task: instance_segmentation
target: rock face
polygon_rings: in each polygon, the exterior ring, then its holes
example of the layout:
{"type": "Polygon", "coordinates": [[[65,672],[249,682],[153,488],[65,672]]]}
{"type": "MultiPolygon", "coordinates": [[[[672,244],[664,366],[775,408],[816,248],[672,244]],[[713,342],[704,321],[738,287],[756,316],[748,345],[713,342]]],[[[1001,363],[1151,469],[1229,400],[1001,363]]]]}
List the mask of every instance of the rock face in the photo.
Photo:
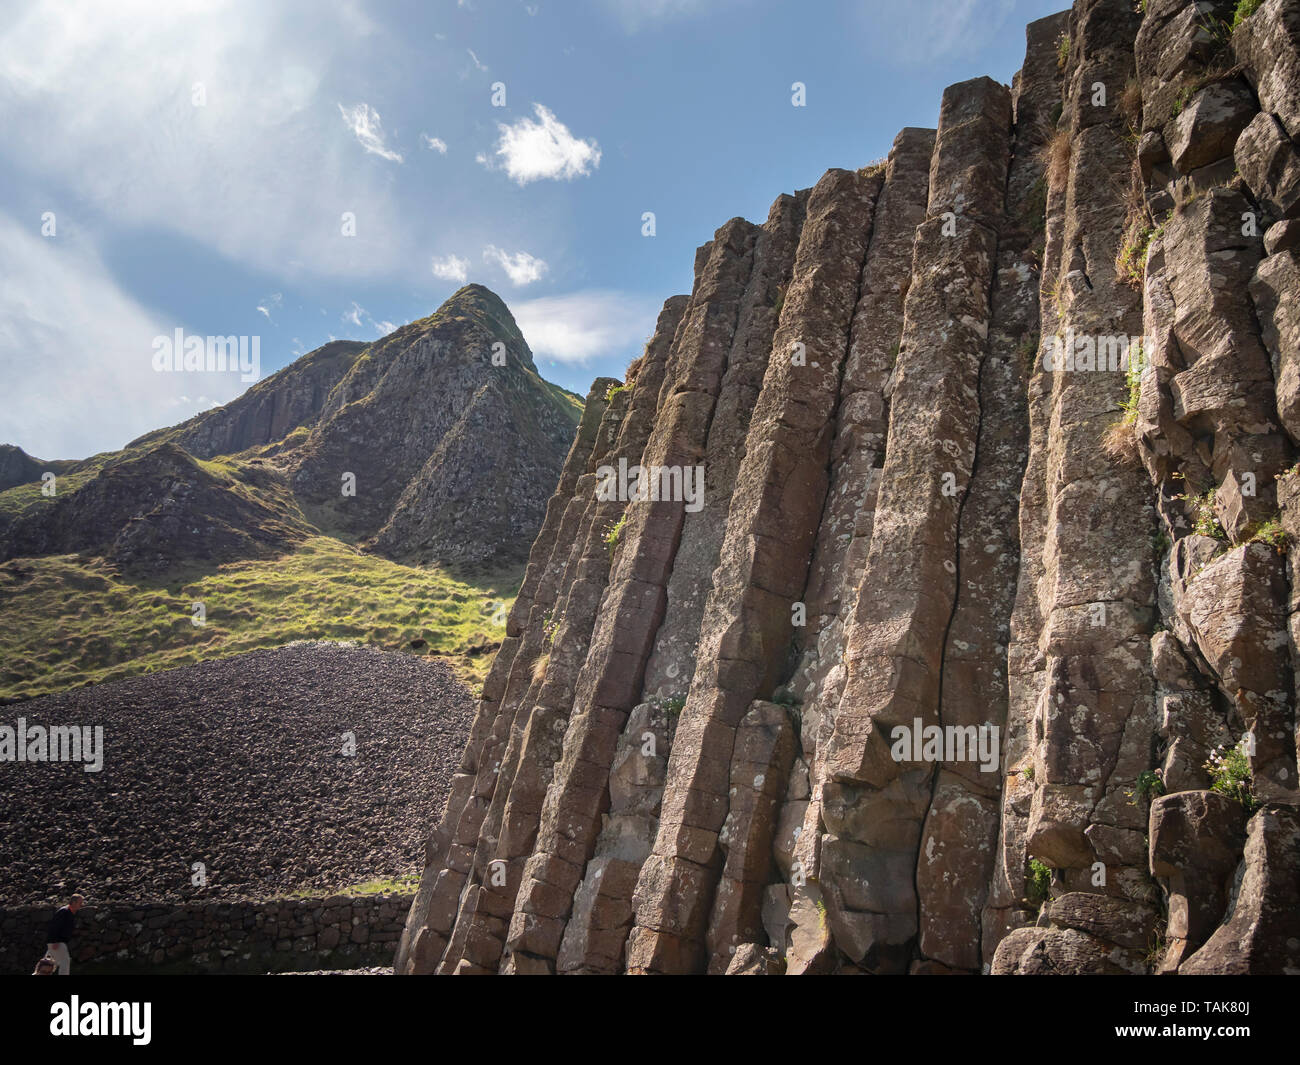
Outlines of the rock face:
{"type": "Polygon", "coordinates": [[[1071,11],[1029,25],[1025,63],[1010,88],[979,78],[944,92],[936,130],[904,129],[883,168],[829,171],[813,189],[778,198],[763,226],[732,219],[697,253],[694,291],[668,301],[646,356],[608,405],[589,401],[439,827],[395,963],[397,973],[1002,973],[1282,972],[1300,970],[1295,671],[1297,661],[1300,399],[1297,244],[1300,3],[1268,0],[1231,31],[1234,4],[1078,0],[1071,11]],[[602,494],[619,462],[660,470],[655,487],[703,483],[703,493],[602,494]]]}
{"type": "Polygon", "coordinates": [[[187,561],[217,562],[277,554],[312,530],[340,533],[398,561],[492,566],[519,563],[538,529],[581,409],[580,399],[542,380],[514,320],[500,299],[484,287],[470,284],[453,295],[436,313],[370,345],[338,340],[304,356],[226,405],[138,439],[119,452],[86,460],[43,462],[8,444],[0,447],[0,497],[0,559],[68,552],[90,552],[136,568],[162,570],[187,561]],[[50,495],[40,491],[46,474],[56,477],[50,495]]]}
{"type": "Polygon", "coordinates": [[[54,494],[45,505],[32,506],[4,529],[0,541],[0,559],[80,552],[99,555],[133,570],[161,570],[184,558],[218,562],[269,556],[281,552],[306,531],[268,492],[264,501],[255,494],[258,482],[267,487],[271,473],[239,479],[208,469],[175,444],[168,441],[110,464],[74,491],[54,494]]]}
{"type": "Polygon", "coordinates": [[[315,423],[331,392],[368,347],[364,342],[339,340],[331,342],[302,356],[285,368],[257,383],[239,397],[222,407],[202,413],[178,426],[148,434],[129,444],[127,448],[169,438],[194,456],[202,458],[233,454],[280,441],[294,430],[315,423]]]}
{"type": "Polygon", "coordinates": [[[485,287],[470,284],[453,295],[433,316],[407,325],[370,346],[331,392],[310,434],[291,461],[293,489],[313,510],[390,557],[424,563],[523,561],[531,537],[539,528],[579,414],[578,401],[540,379],[528,347],[503,302],[485,287]],[[344,495],[344,474],[352,474],[355,495],[344,495]]]}
{"type": "Polygon", "coordinates": [[[66,460],[46,461],[35,458],[16,446],[8,444],[0,444],[0,492],[13,487],[39,481],[43,472],[49,470],[57,474],[64,472],[72,463],[66,460]]]}

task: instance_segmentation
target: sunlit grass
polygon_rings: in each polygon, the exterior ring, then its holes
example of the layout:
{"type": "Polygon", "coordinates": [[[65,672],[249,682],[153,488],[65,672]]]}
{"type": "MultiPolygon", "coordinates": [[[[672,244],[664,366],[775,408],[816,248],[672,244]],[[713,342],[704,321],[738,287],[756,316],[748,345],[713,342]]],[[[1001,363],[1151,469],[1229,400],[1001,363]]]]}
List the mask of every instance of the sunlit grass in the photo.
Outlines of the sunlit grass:
{"type": "Polygon", "coordinates": [[[410,567],[362,553],[331,537],[315,536],[281,559],[226,564],[214,571],[181,571],[149,582],[130,579],[99,560],[60,556],[13,560],[0,565],[0,699],[24,698],[303,640],[345,640],[389,650],[442,657],[476,691],[491,661],[491,650],[504,636],[504,616],[519,586],[520,568],[480,578],[461,578],[444,569],[410,567]],[[205,625],[192,623],[194,602],[205,605],[205,625]]]}

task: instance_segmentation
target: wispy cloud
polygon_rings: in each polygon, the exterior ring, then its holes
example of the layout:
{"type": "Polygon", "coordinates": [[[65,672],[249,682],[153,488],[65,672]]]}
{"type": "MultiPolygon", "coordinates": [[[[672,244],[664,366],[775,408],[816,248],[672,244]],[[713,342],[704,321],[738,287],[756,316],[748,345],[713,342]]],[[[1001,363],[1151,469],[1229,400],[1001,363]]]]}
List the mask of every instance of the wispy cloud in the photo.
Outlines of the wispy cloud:
{"type": "Polygon", "coordinates": [[[443,155],[447,154],[447,144],[441,138],[429,136],[427,133],[421,133],[422,143],[430,150],[436,151],[443,155]]]}
{"type": "Polygon", "coordinates": [[[98,0],[35,1],[21,5],[0,27],[0,171],[76,196],[84,204],[83,216],[99,214],[121,233],[138,226],[181,235],[263,273],[358,277],[403,273],[425,258],[422,239],[398,204],[385,167],[359,167],[352,137],[340,137],[333,93],[324,96],[323,84],[346,58],[381,47],[376,30],[354,2],[306,8],[300,0],[275,5],[213,0],[199,4],[133,5],[131,15],[98,0]],[[347,210],[363,219],[356,238],[341,238],[339,216],[347,210]]]}
{"type": "MultiPolygon", "coordinates": [[[[6,400],[0,407],[0,442],[11,442],[42,458],[73,458],[117,448],[144,432],[185,419],[200,410],[235,397],[247,387],[235,373],[224,374],[203,372],[164,373],[153,370],[154,338],[172,335],[176,327],[192,333],[191,324],[160,319],[120,289],[96,250],[64,237],[48,239],[0,212],[0,300],[0,379],[5,380],[6,400]]],[[[211,327],[222,336],[236,330],[211,327]]]]}
{"type": "Polygon", "coordinates": [[[341,315],[342,320],[355,328],[360,330],[373,329],[379,337],[385,336],[397,327],[392,322],[385,320],[376,320],[362,307],[353,300],[349,309],[341,315]]]}
{"type": "Polygon", "coordinates": [[[602,290],[586,290],[560,296],[544,297],[512,303],[511,310],[532,351],[557,363],[582,364],[602,356],[626,355],[629,360],[640,352],[655,323],[658,304],[624,293],[602,290]]]}
{"type": "Polygon", "coordinates": [[[526,252],[509,253],[493,245],[489,245],[484,248],[483,257],[485,261],[498,264],[505,272],[511,282],[517,287],[526,285],[540,279],[548,269],[548,265],[545,261],[526,252]]]}
{"type": "Polygon", "coordinates": [[[489,69],[486,64],[482,63],[477,56],[473,49],[465,49],[478,70],[485,72],[489,69]]]}
{"type": "MultiPolygon", "coordinates": [[[[511,125],[498,123],[500,135],[494,152],[509,177],[521,186],[542,179],[568,180],[589,174],[600,165],[601,151],[596,141],[579,139],[542,104],[533,104],[536,121],[524,116],[511,125]]],[[[490,166],[492,161],[480,154],[477,160],[490,166]]]]}
{"type": "Polygon", "coordinates": [[[937,62],[973,55],[1010,31],[1014,21],[1017,36],[1024,20],[1016,17],[1015,0],[909,0],[908,4],[872,5],[855,10],[864,51],[874,63],[882,63],[892,67],[931,67],[937,62]]]}
{"type": "Polygon", "coordinates": [[[263,314],[268,320],[272,320],[272,310],[278,310],[283,301],[282,293],[276,292],[265,298],[257,305],[256,310],[263,314]]]}
{"type": "Polygon", "coordinates": [[[454,281],[462,284],[467,281],[470,263],[468,259],[460,258],[453,254],[449,254],[443,258],[434,257],[432,261],[432,271],[435,276],[443,280],[454,281]]]}
{"type": "Polygon", "coordinates": [[[369,153],[400,163],[403,159],[401,154],[390,150],[385,146],[382,122],[379,113],[363,102],[347,109],[340,103],[339,109],[345,123],[365,150],[369,153]]]}

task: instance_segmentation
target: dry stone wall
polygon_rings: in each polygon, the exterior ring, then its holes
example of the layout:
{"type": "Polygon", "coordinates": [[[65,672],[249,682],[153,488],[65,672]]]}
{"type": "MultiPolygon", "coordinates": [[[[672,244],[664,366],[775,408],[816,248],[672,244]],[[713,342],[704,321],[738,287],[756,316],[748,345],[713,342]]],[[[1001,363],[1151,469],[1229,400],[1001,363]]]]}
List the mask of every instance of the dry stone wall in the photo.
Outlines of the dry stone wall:
{"type": "Polygon", "coordinates": [[[1273,972],[1300,971],[1300,830],[1294,673],[1300,650],[1300,480],[1295,466],[1300,436],[1300,0],[1267,0],[1247,15],[1228,2],[1077,0],[1071,10],[1029,25],[1024,65],[1009,88],[983,77],[947,89],[933,130],[903,129],[883,166],[828,171],[814,188],[779,197],[763,225],[732,219],[697,253],[694,291],[668,300],[651,341],[621,387],[598,381],[542,530],[395,959],[398,973],[1014,973],[1273,972]],[[652,474],[649,497],[623,492],[630,467],[652,474]]]}
{"type": "MultiPolygon", "coordinates": [[[[149,904],[86,905],[79,911],[70,950],[74,972],[140,972],[253,973],[311,971],[388,965],[412,901],[408,895],[335,896],[270,901],[188,902],[177,905],[149,904]]],[[[0,974],[29,975],[45,950],[45,932],[55,907],[33,905],[0,909],[0,974]]]]}

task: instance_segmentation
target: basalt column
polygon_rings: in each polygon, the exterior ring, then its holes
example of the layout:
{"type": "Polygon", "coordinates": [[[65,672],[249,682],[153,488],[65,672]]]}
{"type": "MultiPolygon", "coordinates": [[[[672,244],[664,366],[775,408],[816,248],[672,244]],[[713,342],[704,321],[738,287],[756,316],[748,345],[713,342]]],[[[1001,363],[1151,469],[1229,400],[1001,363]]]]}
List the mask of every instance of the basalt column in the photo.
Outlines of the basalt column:
{"type": "Polygon", "coordinates": [[[438,964],[451,929],[456,902],[463,887],[484,806],[477,783],[480,767],[487,762],[485,752],[500,706],[512,662],[528,624],[537,591],[545,573],[552,582],[561,558],[567,557],[567,547],[559,532],[580,476],[586,471],[606,408],[605,394],[614,382],[598,378],[587,397],[584,412],[539,533],[531,549],[524,579],[507,620],[505,637],[488,674],[459,772],[455,774],[440,824],[431,832],[426,849],[426,867],[395,958],[396,973],[429,973],[438,964]]]}
{"type": "Polygon", "coordinates": [[[641,864],[654,843],[666,766],[676,720],[693,671],[704,602],[719,555],[736,474],[744,453],[745,435],[768,362],[779,307],[788,283],[808,197],[808,190],[777,199],[756,238],[754,260],[709,432],[703,463],[704,479],[699,509],[687,509],[667,591],[666,612],[648,663],[640,702],[629,717],[617,745],[609,780],[609,812],[577,893],[556,964],[560,972],[610,972],[619,970],[632,917],[632,897],[641,864]]]}
{"type": "Polygon", "coordinates": [[[903,303],[911,278],[912,247],[916,228],[925,218],[935,130],[911,128],[899,132],[891,149],[877,206],[842,378],[831,466],[832,476],[802,602],[806,625],[794,627],[800,661],[781,696],[799,706],[799,749],[774,831],[775,875],[765,890],[760,911],[767,940],[781,954],[785,954],[785,931],[790,908],[789,886],[794,845],[810,803],[809,771],[816,768],[817,738],[842,692],[844,631],[869,543],[889,416],[886,391],[901,337],[903,303]]]}
{"type": "Polygon", "coordinates": [[[969,491],[979,429],[979,371],[987,355],[992,285],[1008,163],[1012,103],[1006,88],[988,79],[977,79],[945,90],[931,168],[927,219],[916,231],[902,340],[890,390],[890,422],[871,541],[846,644],[847,675],[796,854],[799,875],[793,886],[791,971],[817,970],[836,963],[832,947],[871,972],[905,970],[917,929],[916,865],[921,828],[930,797],[933,765],[920,760],[920,727],[937,725],[942,650],[955,599],[960,515],[969,491]],[[896,726],[917,733],[915,751],[894,757],[891,733],[896,726]]]}
{"type": "Polygon", "coordinates": [[[670,757],[660,822],[654,850],[643,865],[635,894],[636,921],[627,946],[627,969],[633,972],[694,972],[706,966],[705,933],[721,863],[718,835],[727,816],[734,734],[755,697],[770,692],[784,666],[792,631],[792,603],[801,595],[829,480],[827,472],[840,379],[880,177],[832,169],[811,192],[790,285],[786,291],[766,373],[751,423],[728,517],[727,531],[701,625],[697,664],[670,757]]]}
{"type": "Polygon", "coordinates": [[[640,695],[646,662],[665,609],[666,591],[685,516],[684,479],[675,492],[670,485],[700,464],[752,267],[758,227],[737,218],[719,230],[680,327],[661,396],[658,416],[640,463],[649,476],[647,498],[622,499],[609,587],[595,622],[590,651],[582,667],[560,761],[542,807],[537,844],[526,864],[509,931],[510,964],[514,969],[550,967],[558,951],[572,898],[594,846],[608,798],[608,773],[624,723],[640,695]]]}
{"type": "Polygon", "coordinates": [[[1036,596],[1021,596],[1012,629],[1035,643],[1015,652],[1010,680],[1012,712],[1033,711],[1026,728],[1029,757],[1017,759],[1015,784],[1008,780],[1000,876],[1015,876],[1014,856],[1005,849],[1020,840],[1020,789],[1030,788],[1023,828],[1024,855],[1051,870],[1051,895],[1039,927],[1013,930],[997,946],[992,971],[1139,971],[1143,954],[1133,945],[1152,921],[1153,890],[1141,845],[1146,812],[1130,800],[1140,774],[1154,768],[1155,723],[1150,641],[1155,618],[1152,492],[1138,468],[1102,446],[1127,397],[1124,367],[1096,354],[1101,337],[1141,335],[1142,319],[1137,293],[1117,275],[1116,260],[1124,235],[1131,143],[1121,99],[1133,76],[1133,43],[1139,17],[1124,0],[1080,0],[1071,15],[1063,126],[1069,139],[1054,144],[1054,170],[1066,180],[1060,249],[1041,292],[1060,317],[1044,315],[1044,349],[1034,385],[1048,390],[1045,460],[1026,472],[1025,499],[1044,514],[1022,522],[1022,552],[1035,576],[1036,596]]]}
{"type": "Polygon", "coordinates": [[[1026,387],[1039,337],[1038,267],[1045,200],[1044,150],[1050,134],[1050,116],[1062,90],[1056,41],[1066,19],[1057,15],[1028,26],[1026,59],[1013,89],[1015,124],[1004,212],[1000,226],[987,355],[979,375],[979,431],[971,484],[960,518],[957,565],[957,597],[943,652],[939,715],[943,730],[960,729],[986,757],[942,763],[936,775],[917,868],[920,970],[979,971],[981,964],[981,916],[994,863],[1001,803],[1001,737],[1006,733],[1008,631],[1019,571],[1018,509],[1028,446],[1026,387]]]}
{"type": "MultiPolygon", "coordinates": [[[[600,449],[593,470],[578,482],[574,504],[580,515],[570,536],[571,551],[560,597],[541,623],[541,648],[533,665],[491,809],[482,829],[475,860],[479,886],[466,895],[456,927],[464,946],[453,937],[442,971],[461,971],[470,966],[489,971],[498,966],[524,861],[535,837],[538,815],[553,761],[558,755],[579,672],[586,657],[595,616],[608,584],[610,553],[605,540],[622,504],[599,493],[608,468],[638,461],[654,423],[671,353],[681,333],[688,300],[676,296],[667,303],[645,354],[629,372],[628,385],[616,391],[600,433],[608,445],[600,449]]],[[[708,247],[725,258],[726,249],[708,247]]]]}

